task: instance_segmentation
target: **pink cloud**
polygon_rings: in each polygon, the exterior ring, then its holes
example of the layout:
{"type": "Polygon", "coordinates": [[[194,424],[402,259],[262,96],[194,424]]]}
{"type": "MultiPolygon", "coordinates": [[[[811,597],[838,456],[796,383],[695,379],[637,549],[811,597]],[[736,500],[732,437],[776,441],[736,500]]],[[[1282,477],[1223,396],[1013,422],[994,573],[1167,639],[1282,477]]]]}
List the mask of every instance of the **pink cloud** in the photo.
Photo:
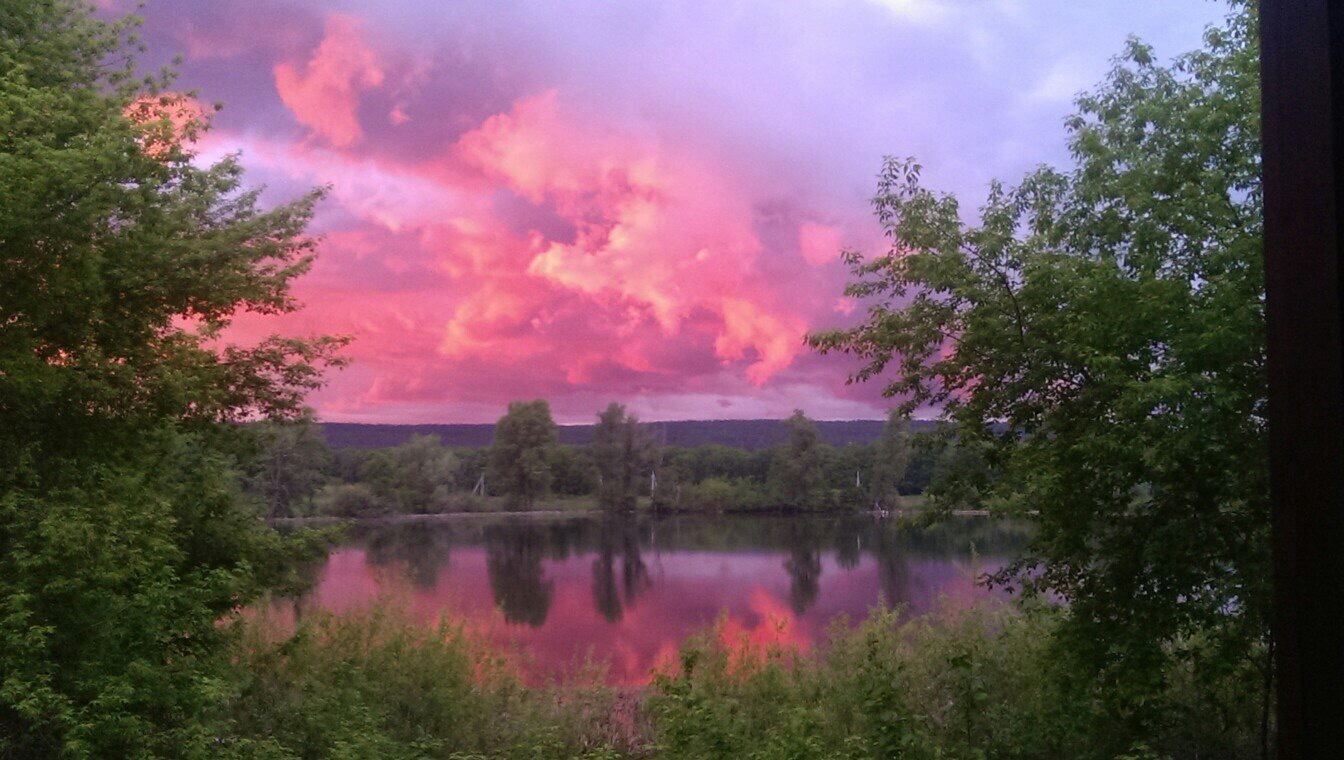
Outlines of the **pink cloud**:
{"type": "Polygon", "coordinates": [[[364,136],[357,115],[360,92],[382,84],[385,74],[378,57],[366,42],[362,33],[360,19],[340,14],[333,14],[327,17],[322,41],[302,69],[291,63],[279,63],[273,68],[276,88],[282,101],[298,121],[324,137],[332,144],[339,147],[348,146],[364,136]]]}
{"type": "Polygon", "coordinates": [[[788,366],[801,350],[806,327],[802,320],[792,315],[768,313],[760,310],[757,305],[745,300],[729,298],[722,302],[724,329],[715,342],[715,352],[726,360],[739,359],[751,351],[759,358],[746,369],[747,378],[760,386],[773,375],[788,366]]]}
{"type": "Polygon", "coordinates": [[[612,397],[630,401],[648,419],[703,416],[704,405],[739,416],[769,416],[799,405],[800,394],[822,418],[871,416],[871,404],[840,388],[842,373],[818,374],[817,357],[807,354],[801,340],[811,318],[831,312],[831,288],[797,289],[761,268],[775,255],[761,240],[752,189],[725,171],[714,172],[688,147],[577,120],[549,94],[525,99],[420,163],[404,165],[364,146],[340,151],[212,132],[212,151],[242,145],[250,165],[264,181],[334,186],[316,225],[328,230],[316,266],[297,286],[305,310],[280,320],[249,316],[238,321],[232,336],[245,341],[274,331],[353,334],[352,365],[311,399],[327,419],[491,420],[511,398],[547,396],[563,421],[583,420],[612,397]],[[525,199],[501,204],[500,191],[525,199]]]}
{"type": "MultiPolygon", "coordinates": [[[[755,263],[763,248],[754,230],[750,193],[727,172],[707,165],[693,153],[638,134],[612,133],[564,111],[554,91],[519,100],[510,112],[489,118],[480,128],[463,136],[457,147],[462,159],[534,202],[551,204],[577,230],[572,240],[538,240],[524,274],[587,297],[591,305],[613,311],[632,333],[642,320],[652,318],[666,336],[674,336],[697,311],[717,315],[719,323],[712,349],[721,360],[733,362],[752,357],[744,375],[757,386],[787,366],[802,349],[803,322],[774,304],[772,294],[758,286],[755,263]]],[[[626,346],[627,364],[633,368],[648,365],[626,346]]]]}
{"type": "MultiPolygon", "coordinates": [[[[727,409],[747,417],[799,405],[791,395],[820,396],[797,372],[815,373],[802,341],[810,313],[831,313],[829,290],[789,293],[790,282],[774,282],[761,266],[772,253],[760,240],[752,187],[708,166],[688,147],[579,120],[562,108],[555,93],[522,99],[506,113],[492,117],[435,156],[409,166],[365,148],[340,151],[213,133],[213,150],[243,143],[250,165],[273,183],[277,174],[300,186],[330,182],[333,194],[317,223],[329,228],[314,270],[297,284],[305,310],[281,320],[249,316],[238,321],[233,337],[251,340],[273,331],[346,333],[357,338],[348,351],[355,364],[311,400],[331,419],[492,419],[509,398],[550,396],[563,420],[585,419],[611,397],[633,401],[648,419],[694,416],[707,399],[733,399],[727,409]],[[537,226],[514,205],[499,203],[501,187],[553,222],[537,226]],[[791,379],[764,399],[759,393],[785,375],[791,379]]],[[[820,415],[848,417],[871,415],[866,401],[828,402],[820,415]]],[[[833,372],[823,382],[839,387],[843,375],[833,372]]]]}
{"type": "MultiPolygon", "coordinates": [[[[231,336],[246,343],[271,332],[347,334],[356,339],[347,352],[354,363],[309,399],[326,419],[384,421],[493,420],[509,399],[547,396],[561,421],[585,420],[610,399],[624,400],[648,419],[716,416],[775,416],[802,405],[821,418],[875,417],[877,389],[846,389],[834,360],[812,356],[801,341],[807,329],[833,318],[840,267],[825,260],[806,267],[809,240],[820,250],[841,233],[806,219],[835,217],[833,211],[773,201],[759,178],[675,134],[663,134],[646,124],[575,107],[558,89],[525,96],[409,159],[386,143],[398,128],[387,119],[355,120],[361,89],[321,86],[323,80],[359,83],[364,70],[401,72],[370,53],[357,24],[334,16],[305,70],[291,73],[350,119],[322,142],[213,131],[203,159],[241,148],[255,181],[297,190],[316,184],[332,185],[314,226],[326,235],[315,268],[296,285],[304,311],[278,319],[247,316],[238,320],[231,336]]],[[[437,95],[401,73],[385,74],[387,85],[365,93],[371,115],[393,110],[443,112],[431,101],[437,95]]]]}
{"type": "Polygon", "coordinates": [[[807,263],[816,266],[825,264],[838,258],[841,251],[840,239],[837,230],[832,227],[807,222],[802,225],[799,232],[799,246],[802,254],[807,263]]]}
{"type": "Polygon", "coordinates": [[[1096,3],[1061,20],[1072,32],[971,18],[999,43],[987,48],[960,25],[915,30],[871,3],[760,4],[744,15],[736,4],[673,3],[655,13],[623,4],[373,2],[300,0],[178,0],[149,5],[143,32],[157,63],[182,50],[182,85],[227,104],[197,149],[204,162],[241,149],[250,185],[266,184],[264,203],[280,202],[321,183],[333,187],[312,225],[325,239],[313,270],[295,284],[304,311],[276,319],[245,316],[233,328],[239,341],[271,333],[350,333],[352,364],[310,399],[324,418],[387,422],[493,420],[515,398],[548,397],[559,420],[585,421],[612,399],[626,403],[645,419],[784,416],[799,406],[816,418],[879,417],[891,401],[880,398],[881,382],[845,386],[852,359],[809,353],[800,341],[804,330],[850,327],[863,317],[865,303],[840,298],[847,272],[836,256],[842,244],[873,255],[888,248],[867,203],[881,156],[892,151],[921,157],[929,186],[975,201],[991,176],[1009,180],[1043,161],[1066,160],[1057,105],[1016,97],[1022,82],[1045,82],[1068,51],[1114,50],[1131,30],[1170,54],[1195,44],[1211,11],[1134,13],[1133,3],[1096,3]],[[1013,65],[985,66],[983,56],[1005,56],[1013,65]]]}

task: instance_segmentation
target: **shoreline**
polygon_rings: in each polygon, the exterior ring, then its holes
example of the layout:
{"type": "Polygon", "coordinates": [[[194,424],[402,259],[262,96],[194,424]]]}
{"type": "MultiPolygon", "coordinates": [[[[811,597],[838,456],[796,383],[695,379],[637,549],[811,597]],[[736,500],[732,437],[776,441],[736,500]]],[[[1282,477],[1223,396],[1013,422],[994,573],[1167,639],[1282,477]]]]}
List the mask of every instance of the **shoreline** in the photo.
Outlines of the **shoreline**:
{"type": "MultiPolygon", "coordinates": [[[[450,521],[477,518],[598,518],[609,514],[598,508],[577,509],[549,509],[506,511],[466,511],[348,516],[320,515],[264,518],[268,523],[287,524],[381,523],[450,521]]],[[[868,516],[878,520],[901,519],[927,514],[927,510],[917,508],[890,510],[879,513],[869,510],[841,511],[837,510],[819,511],[789,509],[711,512],[695,510],[668,511],[636,510],[613,513],[614,517],[696,517],[719,518],[782,517],[857,517],[868,516]]],[[[991,511],[984,509],[953,509],[943,514],[954,517],[992,517],[991,511]]]]}

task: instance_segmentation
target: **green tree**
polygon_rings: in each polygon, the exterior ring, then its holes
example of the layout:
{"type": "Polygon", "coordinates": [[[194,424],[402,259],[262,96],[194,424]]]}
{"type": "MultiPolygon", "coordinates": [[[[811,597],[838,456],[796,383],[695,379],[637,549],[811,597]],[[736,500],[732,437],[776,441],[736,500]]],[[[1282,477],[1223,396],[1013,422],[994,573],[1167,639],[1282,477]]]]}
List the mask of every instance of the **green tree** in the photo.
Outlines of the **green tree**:
{"type": "Polygon", "coordinates": [[[795,410],[791,417],[783,421],[786,431],[786,441],[776,448],[771,466],[768,481],[770,491],[780,505],[813,509],[822,502],[823,481],[820,436],[815,424],[800,410],[795,410]]]}
{"type": "Polygon", "coordinates": [[[446,508],[453,491],[459,465],[458,460],[451,450],[443,446],[438,437],[431,435],[414,435],[405,443],[395,448],[394,456],[401,478],[401,503],[407,512],[438,512],[446,508]]]}
{"type": "Polygon", "coordinates": [[[334,460],[332,452],[315,428],[310,414],[299,419],[258,423],[253,429],[262,448],[257,456],[247,463],[245,488],[264,504],[268,517],[283,517],[312,513],[315,494],[330,481],[334,460]]]}
{"type": "Polygon", "coordinates": [[[1031,552],[997,579],[1057,594],[1069,603],[1061,651],[1082,665],[1112,713],[1097,731],[1123,751],[1162,718],[1165,673],[1173,662],[1195,662],[1204,675],[1267,667],[1268,517],[1256,18],[1252,3],[1239,3],[1226,25],[1206,31],[1204,48],[1161,66],[1148,46],[1132,40],[1102,85],[1077,99],[1077,113],[1066,121],[1073,169],[1039,168],[1014,188],[993,183],[977,224],[964,224],[957,199],[923,188],[914,162],[887,159],[873,204],[892,248],[871,260],[847,253],[855,280],[845,292],[871,302],[865,322],[853,329],[811,335],[812,347],[855,354],[867,362],[852,379],[866,380],[895,369],[886,393],[904,397],[907,411],[921,404],[941,405],[962,443],[982,450],[997,479],[985,486],[984,503],[1005,514],[1036,514],[1037,529],[1031,552]]]}
{"type": "Polygon", "coordinates": [[[628,413],[623,405],[612,402],[599,416],[590,448],[599,476],[598,497],[600,506],[607,510],[629,510],[635,507],[643,479],[652,468],[656,454],[656,446],[648,432],[639,422],[635,415],[628,413]]]}
{"type": "Polygon", "coordinates": [[[584,496],[592,494],[597,486],[596,468],[591,455],[584,447],[561,445],[552,447],[549,464],[552,474],[552,488],[556,494],[566,496],[584,496]]]}
{"type": "Polygon", "coordinates": [[[453,452],[442,445],[438,437],[433,435],[413,435],[406,443],[373,452],[360,464],[357,473],[360,481],[370,489],[378,501],[387,509],[402,513],[430,513],[443,511],[447,507],[458,476],[459,463],[453,452]]]}
{"type": "Polygon", "coordinates": [[[833,508],[852,508],[865,502],[871,477],[872,462],[871,445],[849,444],[839,448],[822,443],[820,449],[822,454],[823,482],[826,506],[833,508]]]}
{"type": "Polygon", "coordinates": [[[932,451],[937,453],[930,466],[930,479],[926,492],[932,502],[944,513],[954,509],[974,509],[983,507],[993,481],[993,475],[986,459],[993,454],[993,445],[982,439],[972,437],[960,438],[950,429],[939,430],[931,443],[932,451]]]}
{"type": "Polygon", "coordinates": [[[314,243],[302,235],[318,193],[266,210],[258,205],[258,193],[241,187],[241,168],[231,157],[209,166],[193,163],[189,140],[207,125],[187,97],[167,92],[168,77],[135,78],[129,21],[110,25],[94,19],[87,4],[65,0],[0,0],[0,455],[0,757],[191,757],[208,752],[219,729],[213,718],[226,696],[225,620],[261,591],[291,582],[291,549],[246,506],[231,470],[244,430],[231,422],[300,416],[303,393],[319,384],[319,367],[340,342],[274,337],[250,347],[223,344],[220,332],[239,311],[274,313],[296,308],[288,286],[309,265],[314,243]]]}
{"type": "Polygon", "coordinates": [[[552,479],[549,460],[551,448],[557,444],[557,432],[546,400],[538,399],[530,402],[510,402],[507,413],[496,424],[489,454],[489,476],[492,489],[507,496],[513,505],[530,508],[538,497],[547,494],[552,479]]]}
{"type": "Polygon", "coordinates": [[[899,503],[899,486],[905,476],[910,460],[910,449],[908,416],[899,409],[892,409],[884,426],[881,438],[872,447],[872,468],[868,486],[868,494],[874,507],[889,508],[899,503]]]}

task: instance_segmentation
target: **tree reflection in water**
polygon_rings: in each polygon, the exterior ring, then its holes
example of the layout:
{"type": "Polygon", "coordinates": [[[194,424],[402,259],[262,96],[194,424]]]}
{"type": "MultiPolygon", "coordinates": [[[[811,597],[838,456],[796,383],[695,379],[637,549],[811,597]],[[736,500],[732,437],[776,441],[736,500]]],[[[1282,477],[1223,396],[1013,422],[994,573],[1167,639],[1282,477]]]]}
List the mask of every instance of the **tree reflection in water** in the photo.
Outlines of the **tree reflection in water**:
{"type": "Polygon", "coordinates": [[[789,555],[784,563],[784,568],[790,577],[789,604],[794,613],[801,616],[816,602],[820,591],[820,580],[822,572],[820,549],[822,537],[805,523],[798,521],[785,524],[784,541],[789,555]]]}
{"type": "Polygon", "coordinates": [[[542,562],[546,555],[549,543],[546,528],[533,524],[507,524],[487,527],[484,533],[488,577],[495,603],[508,623],[524,623],[533,627],[540,627],[545,623],[553,597],[554,583],[544,577],[542,562]]]}
{"type": "Polygon", "coordinates": [[[612,623],[619,622],[623,615],[625,607],[632,607],[640,594],[652,588],[652,580],[642,556],[640,543],[641,535],[636,519],[624,516],[604,516],[598,526],[597,549],[592,568],[592,593],[595,608],[603,618],[612,623]],[[620,557],[622,587],[618,588],[615,571],[616,557],[620,557]]]}
{"type": "Polygon", "coordinates": [[[411,522],[381,526],[369,534],[365,542],[366,550],[366,561],[373,566],[402,566],[410,583],[417,589],[432,589],[437,583],[440,569],[448,564],[450,558],[451,534],[425,523],[411,522]]]}
{"type": "MultiPolygon", "coordinates": [[[[989,591],[966,588],[965,560],[977,555],[992,568],[1017,552],[1027,537],[1012,525],[979,518],[958,519],[937,528],[900,528],[894,522],[863,515],[656,516],[623,515],[538,518],[510,514],[403,521],[369,521],[349,526],[352,547],[336,551],[322,570],[322,603],[340,606],[385,590],[411,587],[411,601],[427,618],[445,611],[489,626],[497,609],[504,623],[492,635],[526,647],[545,668],[558,668],[589,647],[618,659],[613,678],[637,681],[660,655],[722,613],[741,621],[755,620],[763,608],[792,611],[797,627],[791,631],[806,641],[820,636],[830,619],[841,611],[857,621],[879,598],[917,614],[932,607],[943,593],[980,595],[989,591]],[[341,560],[361,556],[358,567],[341,560]],[[369,572],[377,566],[397,572],[369,572]]],[[[305,609],[300,604],[291,614],[298,618],[305,609]]]]}
{"type": "Polygon", "coordinates": [[[876,561],[878,578],[883,600],[890,607],[904,606],[911,600],[912,594],[907,547],[902,546],[899,535],[896,530],[885,526],[873,533],[872,552],[876,561]]]}

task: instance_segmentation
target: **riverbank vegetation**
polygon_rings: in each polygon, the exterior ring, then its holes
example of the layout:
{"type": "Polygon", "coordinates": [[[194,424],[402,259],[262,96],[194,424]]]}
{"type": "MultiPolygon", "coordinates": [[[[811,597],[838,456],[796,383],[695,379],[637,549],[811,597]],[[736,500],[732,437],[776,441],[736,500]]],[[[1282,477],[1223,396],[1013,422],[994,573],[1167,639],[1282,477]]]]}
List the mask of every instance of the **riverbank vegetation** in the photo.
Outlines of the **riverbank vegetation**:
{"type": "Polygon", "coordinates": [[[483,448],[446,447],[433,435],[414,435],[402,445],[373,449],[330,449],[310,419],[252,425],[259,444],[239,465],[246,492],[260,503],[270,517],[336,516],[349,517],[520,510],[569,510],[701,512],[900,510],[920,506],[923,492],[947,493],[991,476],[984,462],[971,451],[962,450],[948,427],[911,435],[904,417],[893,413],[876,442],[838,447],[820,442],[815,425],[800,412],[783,422],[787,436],[782,443],[755,451],[715,444],[686,447],[661,445],[652,426],[644,424],[616,403],[600,414],[591,444],[559,445],[545,401],[514,404],[497,427],[496,442],[483,448]]]}
{"type": "Polygon", "coordinates": [[[846,255],[854,278],[846,293],[872,303],[860,326],[810,336],[813,347],[855,355],[864,363],[855,380],[879,379],[910,408],[936,404],[955,425],[959,438],[984,456],[996,477],[977,483],[972,496],[998,514],[1031,516],[1040,531],[1022,558],[994,581],[1064,601],[1069,610],[1055,636],[1059,657],[1077,665],[1075,689],[1105,698],[1115,723],[1142,737],[1168,718],[1152,699],[1175,659],[1189,660],[1200,674],[1258,670],[1262,677],[1246,682],[1269,705],[1271,668],[1267,392],[1258,106],[1260,97],[1255,5],[1237,2],[1227,25],[1207,31],[1204,48],[1163,66],[1148,46],[1132,39],[1102,86],[1077,98],[1077,113],[1067,120],[1072,168],[1041,167],[1014,186],[994,184],[973,225],[964,221],[957,198],[923,187],[917,162],[890,158],[882,170],[873,207],[892,247],[876,256],[846,255]]]}
{"type": "Polygon", "coordinates": [[[1169,659],[1161,688],[1151,693],[1165,719],[1137,742],[1117,725],[1101,694],[1080,700],[1061,686],[1072,676],[1051,648],[1062,618],[1058,609],[982,605],[967,609],[951,607],[917,619],[879,608],[854,627],[837,620],[826,640],[806,649],[775,640],[754,642],[726,624],[689,639],[643,688],[604,686],[599,663],[561,683],[527,684],[514,666],[525,654],[489,646],[458,625],[414,623],[385,606],[339,616],[319,612],[296,625],[263,615],[239,624],[234,645],[240,665],[222,722],[230,728],[224,750],[244,757],[528,758],[909,758],[1258,757],[1258,698],[1241,688],[1246,672],[1197,673],[1190,661],[1169,659]]]}

